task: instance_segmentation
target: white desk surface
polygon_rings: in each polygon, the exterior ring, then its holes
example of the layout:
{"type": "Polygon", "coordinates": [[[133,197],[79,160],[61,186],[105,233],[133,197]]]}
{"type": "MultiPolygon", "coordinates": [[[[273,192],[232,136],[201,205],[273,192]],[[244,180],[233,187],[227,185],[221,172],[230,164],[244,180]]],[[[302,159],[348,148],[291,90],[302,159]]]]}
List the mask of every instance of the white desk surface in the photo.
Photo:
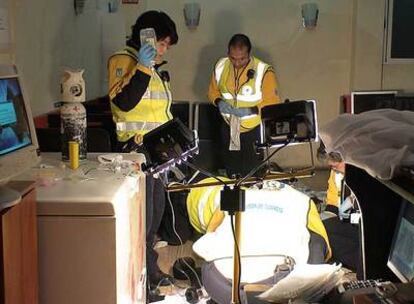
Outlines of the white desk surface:
{"type": "MultiPolygon", "coordinates": [[[[138,190],[138,178],[145,175],[141,172],[136,176],[126,176],[126,169],[121,172],[115,172],[112,170],[104,170],[97,160],[97,156],[103,154],[90,153],[87,160],[81,161],[78,169],[72,171],[69,167],[69,162],[61,162],[61,153],[42,153],[42,158],[41,163],[17,178],[20,180],[37,180],[38,184],[36,188],[37,193],[38,215],[92,216],[112,216],[116,215],[117,204],[121,204],[125,199],[125,195],[130,195],[138,190]],[[54,181],[51,184],[41,185],[38,180],[50,179],[54,177],[54,181]]],[[[145,160],[143,154],[122,154],[124,159],[134,160],[140,163],[145,160]]]]}

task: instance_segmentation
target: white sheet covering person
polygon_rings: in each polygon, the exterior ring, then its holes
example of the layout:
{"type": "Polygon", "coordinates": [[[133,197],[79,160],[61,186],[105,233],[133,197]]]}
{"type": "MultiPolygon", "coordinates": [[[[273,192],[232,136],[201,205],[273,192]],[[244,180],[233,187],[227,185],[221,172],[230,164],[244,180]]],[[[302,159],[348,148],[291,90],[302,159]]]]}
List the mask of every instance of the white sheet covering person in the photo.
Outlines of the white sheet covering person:
{"type": "Polygon", "coordinates": [[[320,130],[320,136],[326,147],[328,153],[333,151],[339,152],[346,163],[365,169],[372,176],[387,180],[393,177],[399,166],[414,166],[414,112],[410,111],[401,111],[390,109],[380,109],[361,113],[357,115],[345,114],[339,116],[324,126],[320,130]]]}
{"type": "MultiPolygon", "coordinates": [[[[326,232],[315,205],[308,196],[283,183],[271,181],[271,185],[262,189],[246,189],[246,210],[242,214],[240,251],[242,268],[241,280],[242,284],[247,283],[262,282],[268,280],[269,284],[274,284],[275,266],[285,263],[284,255],[292,257],[297,264],[316,263],[323,263],[331,257],[331,251],[326,232]]],[[[231,283],[233,264],[232,260],[234,239],[232,234],[229,215],[219,210],[221,186],[192,189],[187,199],[187,207],[189,211],[190,221],[197,230],[206,234],[194,243],[193,250],[208,262],[202,269],[203,284],[210,296],[218,303],[229,303],[231,294],[231,283]]]]}

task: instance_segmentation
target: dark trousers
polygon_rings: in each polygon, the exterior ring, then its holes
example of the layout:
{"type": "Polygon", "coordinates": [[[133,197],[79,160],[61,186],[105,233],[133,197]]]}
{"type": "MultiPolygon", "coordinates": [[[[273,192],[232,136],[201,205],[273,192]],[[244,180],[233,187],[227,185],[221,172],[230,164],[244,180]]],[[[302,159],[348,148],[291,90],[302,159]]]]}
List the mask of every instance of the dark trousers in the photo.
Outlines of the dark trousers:
{"type": "MultiPolygon", "coordinates": [[[[165,187],[160,179],[156,179],[150,175],[146,175],[146,258],[147,274],[149,279],[160,270],[158,264],[157,265],[158,253],[153,248],[157,233],[159,229],[165,208],[165,187]]],[[[138,153],[146,154],[145,150],[140,146],[134,143],[133,139],[131,139],[127,142],[118,142],[117,147],[117,151],[127,153],[134,151],[138,153]]]]}
{"type": "Polygon", "coordinates": [[[158,264],[157,265],[158,254],[153,248],[155,241],[156,235],[161,223],[165,208],[165,189],[163,184],[160,179],[156,179],[151,176],[146,175],[146,246],[147,268],[147,273],[150,280],[152,276],[160,270],[158,264]]]}
{"type": "Polygon", "coordinates": [[[355,225],[341,221],[338,217],[334,217],[322,221],[326,229],[332,251],[332,260],[342,263],[346,267],[356,272],[358,278],[362,279],[362,264],[359,231],[359,225],[355,225]]]}
{"type": "Polygon", "coordinates": [[[235,174],[243,176],[247,175],[253,168],[260,164],[262,159],[261,154],[256,154],[255,142],[258,141],[260,134],[260,128],[259,126],[249,131],[240,134],[240,142],[241,144],[240,151],[229,151],[230,133],[230,127],[223,121],[221,121],[220,134],[220,140],[221,147],[220,156],[229,177],[235,174]]]}

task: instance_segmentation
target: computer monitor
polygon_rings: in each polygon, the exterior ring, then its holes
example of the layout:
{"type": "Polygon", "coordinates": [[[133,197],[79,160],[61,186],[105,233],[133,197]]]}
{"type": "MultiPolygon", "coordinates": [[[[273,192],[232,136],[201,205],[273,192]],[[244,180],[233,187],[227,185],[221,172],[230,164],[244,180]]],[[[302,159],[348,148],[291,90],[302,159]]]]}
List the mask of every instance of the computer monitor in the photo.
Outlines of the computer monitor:
{"type": "Polygon", "coordinates": [[[192,156],[198,153],[198,139],[196,133],[187,128],[178,118],[169,121],[144,135],[142,144],[147,153],[146,157],[148,158],[146,163],[143,167],[143,169],[147,174],[151,174],[161,173],[167,171],[170,167],[187,160],[187,158],[192,156]]]}
{"type": "Polygon", "coordinates": [[[393,238],[389,257],[387,265],[396,276],[403,282],[407,282],[414,281],[414,203],[404,200],[402,204],[399,216],[393,238]]]}
{"type": "MultiPolygon", "coordinates": [[[[12,178],[37,163],[39,159],[38,150],[38,146],[34,124],[29,102],[24,93],[22,82],[14,65],[0,65],[0,186],[3,185],[12,178]]],[[[0,195],[0,203],[2,194],[5,190],[3,186],[0,195]]]]}
{"type": "Polygon", "coordinates": [[[393,108],[392,103],[398,92],[398,91],[391,90],[389,91],[356,91],[351,93],[351,114],[358,114],[364,112],[381,108],[393,108]]]}
{"type": "Polygon", "coordinates": [[[296,101],[290,101],[266,107],[262,109],[260,131],[260,140],[258,144],[258,148],[269,147],[274,147],[281,146],[288,143],[293,144],[305,143],[318,140],[318,129],[316,107],[315,100],[300,100],[296,101]]]}

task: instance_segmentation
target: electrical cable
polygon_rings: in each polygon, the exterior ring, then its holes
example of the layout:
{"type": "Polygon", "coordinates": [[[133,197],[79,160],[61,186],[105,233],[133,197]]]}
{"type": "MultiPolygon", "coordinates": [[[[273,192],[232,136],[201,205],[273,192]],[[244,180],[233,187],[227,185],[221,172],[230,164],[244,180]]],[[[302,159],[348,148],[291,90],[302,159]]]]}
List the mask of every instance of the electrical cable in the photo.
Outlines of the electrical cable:
{"type": "Polygon", "coordinates": [[[188,183],[190,183],[194,180],[193,179],[197,177],[200,172],[198,169],[188,181],[188,183]]]}
{"type": "Polygon", "coordinates": [[[281,146],[279,147],[263,160],[260,164],[255,167],[244,177],[239,180],[235,185],[235,187],[239,187],[244,181],[250,177],[262,167],[267,163],[267,161],[283,148],[285,147],[291,142],[292,138],[288,138],[286,142],[281,146]]]}
{"type": "Polygon", "coordinates": [[[184,161],[182,162],[191,168],[197,171],[199,171],[203,174],[207,176],[215,179],[222,184],[225,185],[226,183],[217,176],[204,169],[201,168],[187,161],[184,161]]]}
{"type": "MultiPolygon", "coordinates": [[[[171,199],[170,194],[167,190],[167,198],[169,202],[171,210],[172,210],[172,224],[174,234],[176,235],[179,240],[182,249],[183,243],[182,238],[181,238],[176,229],[175,224],[176,223],[175,218],[175,213],[173,205],[171,199]]],[[[182,259],[182,260],[187,267],[193,272],[198,282],[200,287],[202,287],[203,286],[199,277],[197,273],[185,260],[186,259],[182,259]]],[[[182,270],[182,271],[189,280],[191,283],[191,279],[186,272],[182,270]]]]}
{"type": "Polygon", "coordinates": [[[241,284],[241,269],[242,271],[241,264],[241,257],[239,247],[239,245],[236,238],[234,223],[233,219],[234,215],[234,213],[229,213],[230,217],[231,227],[233,235],[236,251],[238,258],[238,263],[239,269],[237,286],[238,298],[240,302],[241,300],[240,288],[241,284]]]}

